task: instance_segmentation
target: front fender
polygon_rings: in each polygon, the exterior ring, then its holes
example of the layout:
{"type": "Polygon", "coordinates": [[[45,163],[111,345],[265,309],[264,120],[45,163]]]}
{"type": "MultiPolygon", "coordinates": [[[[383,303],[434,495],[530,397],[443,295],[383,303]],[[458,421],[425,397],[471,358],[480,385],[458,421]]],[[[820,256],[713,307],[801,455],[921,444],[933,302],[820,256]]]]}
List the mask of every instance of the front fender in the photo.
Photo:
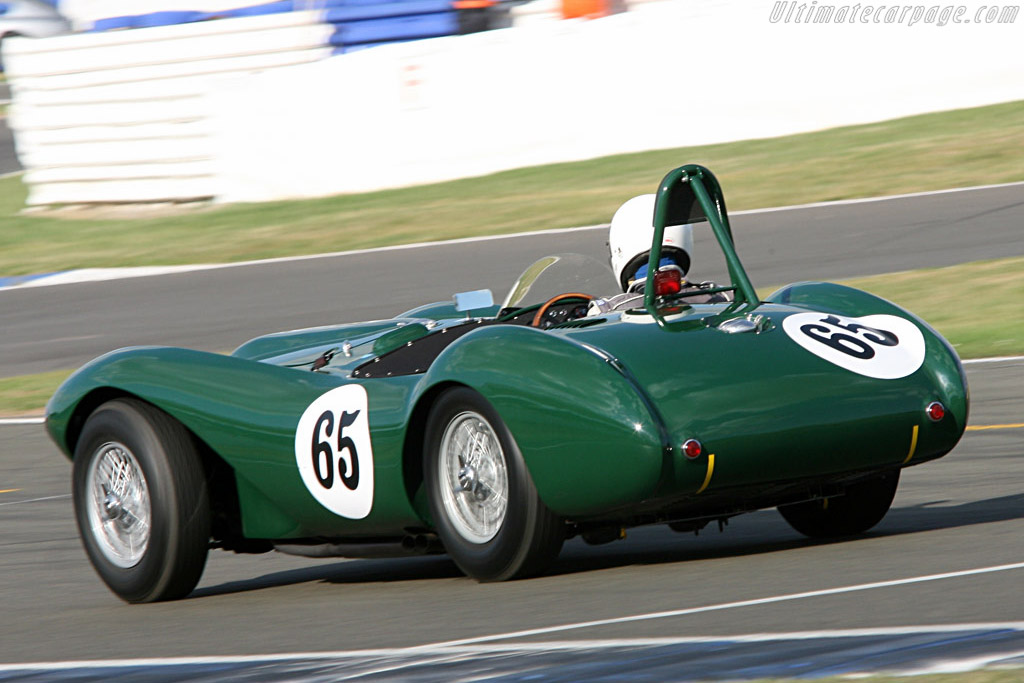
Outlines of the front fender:
{"type": "Polygon", "coordinates": [[[639,502],[652,494],[662,476],[666,458],[659,424],[631,383],[598,353],[554,333],[518,326],[488,326],[466,335],[444,351],[435,361],[421,386],[426,390],[441,383],[454,382],[472,387],[494,406],[513,434],[543,502],[557,514],[573,517],[595,515],[618,506],[639,502]]]}
{"type": "MultiPolygon", "coordinates": [[[[321,393],[337,385],[337,380],[317,373],[299,373],[290,369],[212,353],[169,347],[133,347],[108,353],[83,366],[64,382],[49,401],[46,410],[46,425],[51,436],[66,454],[72,454],[76,435],[73,416],[80,401],[97,389],[114,390],[139,397],[159,407],[206,440],[220,453],[220,442],[244,438],[256,424],[262,427],[263,437],[271,439],[293,438],[295,422],[305,406],[321,393]]],[[[265,445],[252,451],[266,450],[265,445]]]]}
{"type": "MultiPolygon", "coordinates": [[[[317,503],[301,480],[295,462],[295,438],[299,417],[315,399],[346,381],[339,375],[302,371],[229,356],[177,348],[151,347],[117,350],[85,365],[60,387],[47,406],[47,430],[65,453],[73,453],[77,433],[91,408],[108,397],[128,394],[149,402],[178,420],[235,470],[244,532],[253,539],[353,533],[363,535],[392,533],[418,519],[405,498],[390,492],[402,490],[401,466],[386,442],[375,451],[375,495],[372,512],[363,520],[350,520],[336,515],[317,503]]],[[[388,426],[399,419],[390,404],[402,405],[403,386],[372,386],[369,391],[371,421],[388,426]]]]}

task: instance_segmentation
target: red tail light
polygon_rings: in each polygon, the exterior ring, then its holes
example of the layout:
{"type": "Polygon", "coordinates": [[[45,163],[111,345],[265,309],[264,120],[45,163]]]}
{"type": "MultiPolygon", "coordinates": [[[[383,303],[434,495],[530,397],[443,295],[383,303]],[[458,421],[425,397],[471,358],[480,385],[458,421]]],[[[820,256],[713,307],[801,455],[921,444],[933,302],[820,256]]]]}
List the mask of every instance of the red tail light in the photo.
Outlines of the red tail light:
{"type": "Polygon", "coordinates": [[[926,413],[929,419],[934,422],[937,422],[943,419],[946,413],[945,407],[940,402],[931,402],[926,409],[926,413]]]}
{"type": "Polygon", "coordinates": [[[682,450],[685,456],[690,459],[694,459],[700,456],[702,452],[702,446],[700,442],[695,439],[689,439],[683,443],[682,450]]]}
{"type": "Polygon", "coordinates": [[[679,293],[682,288],[682,276],[678,269],[673,268],[668,270],[662,270],[657,272],[654,279],[655,291],[656,296],[661,296],[679,293]]]}

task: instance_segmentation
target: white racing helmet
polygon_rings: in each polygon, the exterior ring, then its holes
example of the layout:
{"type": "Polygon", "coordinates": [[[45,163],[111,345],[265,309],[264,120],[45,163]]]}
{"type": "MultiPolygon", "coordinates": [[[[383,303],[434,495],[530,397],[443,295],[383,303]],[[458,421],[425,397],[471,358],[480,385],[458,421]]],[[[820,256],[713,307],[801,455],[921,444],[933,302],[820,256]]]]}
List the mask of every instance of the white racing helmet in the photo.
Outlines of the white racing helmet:
{"type": "MultiPolygon", "coordinates": [[[[623,291],[628,291],[631,282],[638,279],[637,273],[642,267],[645,276],[654,234],[654,218],[655,194],[646,194],[631,198],[618,209],[612,218],[609,231],[609,245],[612,269],[623,291]]],[[[677,265],[684,276],[689,269],[693,246],[692,225],[686,224],[666,226],[663,235],[661,265],[677,265]]]]}

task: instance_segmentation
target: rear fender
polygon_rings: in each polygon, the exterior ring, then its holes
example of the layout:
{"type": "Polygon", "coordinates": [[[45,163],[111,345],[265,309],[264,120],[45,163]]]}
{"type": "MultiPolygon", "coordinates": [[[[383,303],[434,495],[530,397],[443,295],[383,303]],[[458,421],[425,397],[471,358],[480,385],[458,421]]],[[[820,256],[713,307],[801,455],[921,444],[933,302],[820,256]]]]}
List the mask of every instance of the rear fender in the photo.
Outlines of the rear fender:
{"type": "Polygon", "coordinates": [[[494,406],[513,434],[543,502],[562,516],[584,516],[645,499],[656,489],[667,460],[660,425],[638,392],[601,354],[557,335],[530,327],[495,325],[478,329],[455,342],[436,359],[421,386],[425,392],[445,383],[458,383],[476,390],[494,406]]]}
{"type": "Polygon", "coordinates": [[[785,287],[771,294],[765,301],[853,317],[883,314],[895,315],[911,321],[921,330],[925,340],[925,359],[919,372],[929,373],[938,393],[934,399],[944,403],[949,418],[921,432],[921,440],[917,443],[914,456],[907,464],[915,464],[939,457],[950,451],[948,446],[932,446],[930,442],[949,444],[949,436],[954,436],[952,444],[963,434],[969,415],[969,391],[966,375],[956,351],[942,335],[923,320],[894,303],[868,292],[839,284],[816,282],[800,282],[785,287]]]}

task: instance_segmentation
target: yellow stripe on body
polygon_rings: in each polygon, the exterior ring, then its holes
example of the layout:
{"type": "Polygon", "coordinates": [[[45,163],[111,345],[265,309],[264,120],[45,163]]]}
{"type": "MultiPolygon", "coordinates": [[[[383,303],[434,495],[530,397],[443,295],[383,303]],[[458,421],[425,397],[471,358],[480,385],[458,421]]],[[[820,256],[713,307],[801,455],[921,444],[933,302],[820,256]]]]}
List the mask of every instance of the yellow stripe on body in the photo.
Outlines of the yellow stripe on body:
{"type": "Polygon", "coordinates": [[[703,483],[696,493],[698,494],[704,491],[708,486],[711,480],[713,474],[715,458],[715,454],[710,454],[708,457],[708,464],[707,473],[705,479],[703,483]]]}
{"type": "Polygon", "coordinates": [[[17,492],[22,490],[20,489],[15,489],[17,488],[13,489],[8,489],[0,490],[0,494],[4,493],[17,492]]]}
{"type": "Polygon", "coordinates": [[[919,426],[914,424],[912,432],[912,436],[910,448],[908,454],[906,458],[902,464],[907,464],[913,456],[916,450],[917,442],[918,440],[919,426]]]}
{"type": "MultiPolygon", "coordinates": [[[[995,425],[967,426],[966,430],[970,431],[1000,429],[1024,428],[1024,423],[1015,423],[1017,424],[995,425]]],[[[698,494],[704,491],[709,485],[713,475],[715,455],[709,453],[707,474],[701,486],[696,493],[698,494]]],[[[911,442],[908,454],[902,464],[907,464],[911,459],[916,451],[919,432],[919,425],[913,425],[911,442]]],[[[827,498],[824,506],[827,506],[827,498]]]]}

